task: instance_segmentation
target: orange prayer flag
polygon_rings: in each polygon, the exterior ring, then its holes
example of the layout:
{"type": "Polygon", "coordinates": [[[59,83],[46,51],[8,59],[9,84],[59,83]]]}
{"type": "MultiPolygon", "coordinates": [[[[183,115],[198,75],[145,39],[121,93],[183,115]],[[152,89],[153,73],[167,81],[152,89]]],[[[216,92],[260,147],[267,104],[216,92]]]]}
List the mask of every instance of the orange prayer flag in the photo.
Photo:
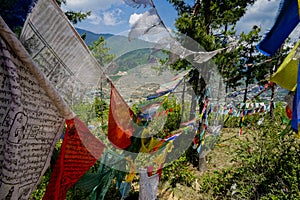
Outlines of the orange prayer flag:
{"type": "Polygon", "coordinates": [[[133,117],[134,113],[121,96],[112,84],[111,83],[111,88],[110,105],[108,123],[108,138],[112,144],[118,148],[123,149],[127,148],[131,143],[130,137],[132,136],[133,128],[133,117]]]}

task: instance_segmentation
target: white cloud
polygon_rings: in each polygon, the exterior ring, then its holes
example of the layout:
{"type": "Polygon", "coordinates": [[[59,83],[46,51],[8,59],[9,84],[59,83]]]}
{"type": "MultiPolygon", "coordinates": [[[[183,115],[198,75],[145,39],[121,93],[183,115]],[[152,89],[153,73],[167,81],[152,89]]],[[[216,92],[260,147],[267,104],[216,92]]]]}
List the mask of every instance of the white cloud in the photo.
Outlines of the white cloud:
{"type": "Polygon", "coordinates": [[[96,10],[104,11],[110,8],[114,5],[115,6],[119,5],[124,4],[123,0],[67,0],[67,5],[61,7],[64,9],[76,11],[98,11],[96,10]]]}
{"type": "Polygon", "coordinates": [[[120,9],[115,9],[115,10],[108,12],[104,12],[103,15],[103,22],[105,25],[114,26],[124,23],[123,19],[122,21],[121,18],[122,10],[120,9]]]}
{"type": "Polygon", "coordinates": [[[280,2],[280,0],[268,1],[270,0],[257,0],[253,6],[249,7],[249,8],[246,13],[242,18],[237,24],[237,28],[238,32],[246,32],[246,33],[250,31],[254,25],[258,25],[262,28],[263,32],[265,32],[271,28],[274,22],[277,15],[280,2]]]}
{"type": "Polygon", "coordinates": [[[90,21],[90,23],[95,25],[99,25],[103,20],[100,16],[93,13],[91,13],[91,15],[86,18],[90,21]]]}
{"type": "Polygon", "coordinates": [[[121,24],[123,24],[125,21],[121,19],[121,15],[123,12],[123,11],[119,9],[115,9],[115,10],[103,12],[104,13],[97,14],[94,12],[95,13],[91,13],[91,15],[87,17],[87,19],[90,24],[97,25],[114,26],[121,24]]]}
{"type": "MultiPolygon", "coordinates": [[[[273,1],[265,0],[257,0],[253,6],[249,7],[244,17],[237,23],[237,27],[238,33],[242,31],[246,33],[250,31],[253,26],[253,25],[257,25],[261,27],[262,29],[262,33],[264,34],[268,32],[272,27],[276,20],[276,18],[279,12],[279,7],[281,0],[271,0],[273,1]]],[[[299,38],[300,26],[299,24],[289,36],[292,40],[293,41],[298,41],[299,38]]]]}
{"type": "Polygon", "coordinates": [[[92,25],[97,25],[114,26],[125,23],[121,16],[124,12],[119,8],[115,8],[119,6],[124,4],[123,0],[67,0],[67,5],[61,6],[64,11],[68,10],[77,11],[91,11],[91,15],[87,17],[87,18],[86,22],[90,23],[92,25]]]}
{"type": "Polygon", "coordinates": [[[132,26],[142,15],[143,14],[139,14],[135,13],[131,15],[129,20],[129,24],[132,26]]]}

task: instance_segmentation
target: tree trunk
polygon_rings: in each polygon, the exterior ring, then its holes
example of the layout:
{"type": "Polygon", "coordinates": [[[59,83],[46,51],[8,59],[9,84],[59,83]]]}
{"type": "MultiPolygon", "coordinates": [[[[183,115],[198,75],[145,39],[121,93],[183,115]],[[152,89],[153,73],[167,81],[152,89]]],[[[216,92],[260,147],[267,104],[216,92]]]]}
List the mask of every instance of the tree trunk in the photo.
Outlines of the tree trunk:
{"type": "MultiPolygon", "coordinates": [[[[270,116],[273,120],[275,116],[274,117],[274,112],[275,106],[274,108],[274,103],[276,99],[277,93],[277,87],[275,83],[274,84],[273,83],[271,87],[272,94],[271,92],[270,107],[270,116]]],[[[272,68],[270,70],[270,75],[272,76],[274,72],[276,72],[278,68],[282,62],[282,56],[283,46],[282,44],[279,50],[279,55],[276,65],[272,68]]]]}
{"type": "MultiPolygon", "coordinates": [[[[205,24],[206,34],[209,35],[210,33],[210,20],[211,14],[210,10],[211,4],[210,6],[211,0],[203,0],[204,8],[205,6],[204,12],[205,24]]],[[[199,114],[201,114],[203,107],[203,101],[205,98],[205,93],[207,84],[206,84],[204,79],[201,76],[200,89],[200,95],[201,95],[199,99],[199,114]]],[[[205,153],[204,149],[202,153],[199,153],[199,166],[198,164],[199,171],[204,172],[207,170],[206,161],[206,151],[205,153]]],[[[203,74],[207,81],[209,80],[209,77],[207,75],[207,71],[208,73],[207,69],[203,74]]],[[[199,129],[202,128],[203,128],[202,118],[201,120],[200,118],[199,129]]],[[[201,147],[204,148],[204,147],[205,146],[201,147]]]]}
{"type": "Polygon", "coordinates": [[[203,4],[205,9],[204,10],[205,25],[206,32],[209,36],[210,30],[210,21],[211,13],[210,9],[211,5],[211,0],[203,0],[203,4]]]}
{"type": "MultiPolygon", "coordinates": [[[[245,111],[246,106],[247,96],[249,81],[249,77],[251,72],[247,72],[246,81],[245,91],[244,93],[243,104],[244,104],[242,108],[242,116],[240,118],[239,127],[240,131],[239,129],[239,133],[238,135],[240,136],[243,124],[244,111],[245,111]]],[[[248,71],[250,71],[249,68],[248,71]]]]}
{"type": "MultiPolygon", "coordinates": [[[[252,68],[251,70],[249,65],[248,64],[248,68],[246,74],[245,92],[244,94],[243,103],[244,104],[242,110],[242,115],[240,119],[239,126],[239,134],[238,134],[239,136],[242,132],[243,121],[244,113],[246,107],[247,95],[248,91],[248,87],[252,71],[252,68]]],[[[253,60],[252,54],[254,50],[254,46],[251,46],[251,48],[249,54],[249,58],[247,62],[249,64],[252,64],[253,60]]]]}
{"type": "Polygon", "coordinates": [[[275,83],[271,86],[271,91],[272,91],[271,95],[270,106],[270,116],[273,120],[275,116],[274,115],[274,108],[275,110],[274,104],[276,96],[277,91],[277,87],[275,83]]]}

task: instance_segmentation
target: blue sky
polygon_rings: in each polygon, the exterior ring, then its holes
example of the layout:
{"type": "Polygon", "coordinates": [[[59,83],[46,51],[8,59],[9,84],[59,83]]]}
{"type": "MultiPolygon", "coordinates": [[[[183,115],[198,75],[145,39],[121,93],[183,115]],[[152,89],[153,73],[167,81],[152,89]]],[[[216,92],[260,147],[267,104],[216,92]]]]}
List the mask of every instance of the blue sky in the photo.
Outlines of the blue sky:
{"type": "MultiPolygon", "coordinates": [[[[87,19],[75,26],[81,28],[97,33],[104,33],[121,34],[130,29],[130,25],[147,9],[141,8],[133,8],[127,5],[121,0],[67,0],[67,5],[62,7],[63,10],[84,11],[92,11],[92,15],[87,19]]],[[[245,16],[237,23],[237,31],[239,32],[243,31],[248,32],[253,25],[261,26],[264,32],[271,28],[276,17],[280,1],[281,0],[258,0],[255,4],[249,8],[245,16]]],[[[168,28],[174,29],[174,22],[177,16],[175,9],[165,0],[153,0],[160,16],[168,28]]],[[[300,28],[299,24],[292,34],[295,37],[299,36],[300,28]]],[[[193,4],[194,0],[187,0],[187,2],[193,4]]]]}
{"type": "MultiPolygon", "coordinates": [[[[121,0],[67,0],[67,6],[61,7],[65,10],[84,11],[92,10],[92,15],[81,23],[80,23],[75,26],[81,28],[97,33],[110,33],[117,34],[126,31],[130,29],[130,23],[133,23],[140,15],[142,13],[149,9],[149,8],[144,9],[143,7],[137,8],[133,8],[127,5],[121,0]]],[[[175,9],[165,0],[156,0],[154,2],[159,13],[165,24],[169,27],[174,28],[174,21],[177,15],[175,9]]]]}

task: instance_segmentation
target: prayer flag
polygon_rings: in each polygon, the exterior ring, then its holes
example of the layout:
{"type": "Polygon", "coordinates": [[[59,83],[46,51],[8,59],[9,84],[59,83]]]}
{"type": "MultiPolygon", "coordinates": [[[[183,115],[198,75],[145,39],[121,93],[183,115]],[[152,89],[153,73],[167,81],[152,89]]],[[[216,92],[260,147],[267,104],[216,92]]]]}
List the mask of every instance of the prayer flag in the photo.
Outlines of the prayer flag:
{"type": "Polygon", "coordinates": [[[55,0],[39,0],[27,18],[21,33],[20,40],[32,58],[38,65],[40,69],[59,93],[61,97],[65,100],[68,105],[72,105],[82,101],[83,97],[89,92],[94,90],[98,87],[102,77],[105,77],[100,65],[89,50],[89,49],[66,17],[64,13],[57,4],[55,0]]]}
{"type": "Polygon", "coordinates": [[[110,106],[109,110],[108,125],[108,138],[112,144],[118,148],[123,149],[127,148],[131,143],[131,141],[130,137],[132,136],[133,128],[133,117],[134,113],[124,100],[122,97],[115,88],[113,84],[111,84],[110,106]]]}
{"type": "Polygon", "coordinates": [[[295,58],[295,55],[299,46],[300,42],[300,39],[285,59],[276,72],[276,73],[273,74],[270,80],[275,83],[279,84],[282,87],[286,89],[291,91],[295,91],[297,83],[298,63],[298,59],[295,58]]]}
{"type": "Polygon", "coordinates": [[[142,5],[144,5],[144,7],[149,6],[147,5],[153,6],[153,4],[151,0],[124,0],[124,2],[128,5],[132,7],[136,7],[138,8],[142,5]]]}
{"type": "Polygon", "coordinates": [[[264,54],[269,56],[273,55],[282,44],[284,41],[298,24],[300,20],[300,12],[299,14],[300,1],[298,0],[282,0],[277,18],[273,26],[270,31],[266,34],[265,38],[257,45],[257,49],[263,53],[264,54]]]}
{"type": "Polygon", "coordinates": [[[177,86],[181,83],[184,77],[180,77],[182,78],[176,78],[176,79],[172,81],[161,85],[159,89],[155,92],[158,93],[162,93],[167,92],[174,91],[177,86]]]}
{"type": "Polygon", "coordinates": [[[157,197],[158,188],[159,180],[159,174],[156,174],[149,177],[147,173],[147,169],[140,169],[140,185],[139,200],[155,200],[157,197]]]}
{"type": "Polygon", "coordinates": [[[29,199],[32,193],[40,181],[43,175],[49,166],[53,149],[62,133],[63,127],[64,117],[72,116],[72,112],[64,104],[40,71],[20,42],[5,23],[0,16],[0,110],[0,127],[1,131],[0,138],[0,174],[1,178],[0,183],[0,189],[1,199],[29,199]]]}
{"type": "Polygon", "coordinates": [[[130,40],[134,38],[137,38],[146,34],[150,32],[151,30],[151,33],[160,33],[166,30],[161,26],[162,22],[160,18],[158,16],[155,8],[153,8],[142,14],[142,15],[132,26],[130,31],[128,35],[128,39],[130,40]]]}
{"type": "Polygon", "coordinates": [[[166,90],[164,91],[159,93],[153,94],[147,96],[146,99],[149,100],[155,99],[163,96],[164,95],[165,95],[173,91],[172,89],[168,89],[170,90],[166,90]]]}
{"type": "MultiPolygon", "coordinates": [[[[59,158],[59,162],[53,174],[44,199],[50,199],[65,198],[65,193],[89,167],[93,165],[95,161],[101,155],[104,145],[92,135],[81,121],[77,118],[73,119],[75,115],[70,109],[67,103],[73,104],[78,100],[82,100],[81,95],[86,91],[92,90],[99,81],[99,77],[103,73],[99,65],[85,44],[54,0],[39,0],[25,22],[20,38],[25,48],[23,53],[14,49],[13,55],[17,54],[21,58],[22,64],[17,64],[22,78],[20,79],[21,93],[18,90],[25,115],[19,113],[18,117],[21,118],[22,126],[17,130],[26,133],[21,136],[28,139],[21,141],[28,148],[24,150],[18,147],[18,151],[22,152],[21,156],[26,159],[27,163],[21,163],[19,167],[13,171],[22,171],[23,176],[18,174],[18,178],[23,177],[24,181],[17,184],[11,184],[9,189],[6,184],[1,184],[0,194],[4,194],[8,191],[6,196],[15,199],[19,199],[19,194],[24,198],[28,198],[49,165],[51,153],[62,132],[63,118],[72,120],[66,122],[69,124],[75,124],[75,128],[67,131],[70,133],[65,135],[63,149],[59,158]],[[33,149],[40,150],[45,154],[41,155],[37,151],[33,151],[33,149]],[[33,158],[34,165],[30,162],[28,158],[33,158]],[[77,170],[78,163],[84,166],[77,170]],[[26,68],[21,66],[26,64],[26,68]],[[28,162],[31,166],[27,167],[28,162]],[[79,148],[80,152],[76,152],[79,148]]],[[[7,31],[3,32],[6,38],[7,31]]],[[[16,44],[20,49],[22,45],[16,44]]],[[[18,111],[22,108],[18,105],[18,111]]]]}
{"type": "Polygon", "coordinates": [[[292,119],[292,129],[296,132],[298,133],[299,129],[300,117],[300,86],[299,88],[300,82],[300,72],[299,68],[300,66],[300,62],[298,59],[298,70],[297,87],[296,92],[294,98],[293,104],[292,119]]]}
{"type": "Polygon", "coordinates": [[[98,140],[89,130],[83,122],[77,117],[70,120],[66,120],[67,127],[60,153],[56,162],[55,167],[51,175],[50,181],[47,187],[46,192],[43,198],[45,200],[50,200],[65,199],[68,189],[72,187],[88,170],[100,157],[102,153],[106,146],[98,140]]]}
{"type": "Polygon", "coordinates": [[[120,186],[119,190],[121,194],[121,200],[123,200],[128,197],[131,187],[131,182],[127,182],[123,181],[120,186]]]}
{"type": "Polygon", "coordinates": [[[149,103],[151,104],[146,105],[140,109],[140,113],[138,117],[142,119],[146,119],[144,120],[148,121],[150,120],[153,119],[154,115],[156,115],[157,112],[161,105],[161,102],[152,102],[154,103],[149,103]]]}
{"type": "Polygon", "coordinates": [[[183,81],[185,77],[190,71],[191,70],[187,70],[182,72],[173,78],[173,81],[167,83],[160,86],[160,90],[159,88],[156,92],[156,94],[149,95],[146,97],[148,101],[162,96],[169,93],[173,92],[179,85],[183,81]]]}

